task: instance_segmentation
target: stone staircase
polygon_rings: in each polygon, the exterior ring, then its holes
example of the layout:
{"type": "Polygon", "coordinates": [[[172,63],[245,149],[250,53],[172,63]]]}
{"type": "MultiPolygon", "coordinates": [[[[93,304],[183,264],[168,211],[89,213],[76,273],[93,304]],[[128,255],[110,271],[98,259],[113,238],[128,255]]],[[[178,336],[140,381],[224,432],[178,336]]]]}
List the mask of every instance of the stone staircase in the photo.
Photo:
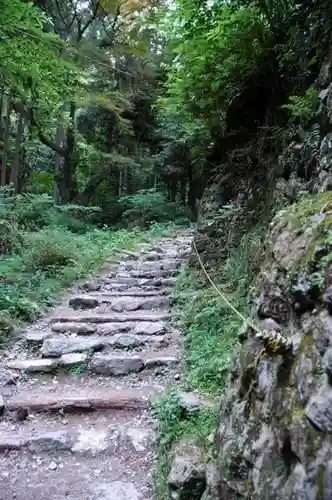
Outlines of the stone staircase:
{"type": "Polygon", "coordinates": [[[180,268],[190,250],[191,232],[183,230],[143,249],[138,253],[124,251],[116,269],[85,283],[49,316],[26,330],[11,350],[4,356],[0,373],[2,417],[0,423],[0,500],[153,500],[152,477],[156,428],[149,414],[150,399],[164,390],[168,381],[181,382],[181,338],[176,326],[176,311],[171,311],[170,292],[180,268]]]}

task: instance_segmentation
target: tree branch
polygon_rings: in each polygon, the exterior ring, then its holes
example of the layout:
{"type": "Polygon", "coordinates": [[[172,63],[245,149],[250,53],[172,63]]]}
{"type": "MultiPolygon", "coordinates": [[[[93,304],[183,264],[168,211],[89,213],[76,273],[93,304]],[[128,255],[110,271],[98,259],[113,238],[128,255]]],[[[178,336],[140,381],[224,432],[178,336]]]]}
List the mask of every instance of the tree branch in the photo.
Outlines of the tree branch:
{"type": "Polygon", "coordinates": [[[85,32],[88,28],[93,22],[96,18],[98,14],[101,3],[102,0],[97,0],[95,3],[95,5],[92,11],[91,17],[89,18],[83,26],[79,26],[78,35],[78,40],[81,40],[85,32]]]}
{"type": "Polygon", "coordinates": [[[61,156],[65,156],[66,150],[66,149],[58,145],[52,140],[43,133],[41,126],[35,116],[34,111],[33,109],[30,109],[29,116],[31,125],[36,128],[38,136],[39,139],[41,143],[48,147],[61,156]]]}

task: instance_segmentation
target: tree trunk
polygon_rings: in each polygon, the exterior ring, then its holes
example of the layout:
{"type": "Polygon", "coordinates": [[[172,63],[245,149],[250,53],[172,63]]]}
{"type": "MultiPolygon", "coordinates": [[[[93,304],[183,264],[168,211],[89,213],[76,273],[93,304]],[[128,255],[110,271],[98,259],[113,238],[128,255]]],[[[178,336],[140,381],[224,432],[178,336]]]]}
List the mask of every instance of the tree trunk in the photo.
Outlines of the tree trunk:
{"type": "Polygon", "coordinates": [[[23,140],[24,130],[25,124],[24,113],[25,112],[21,111],[17,119],[17,127],[16,134],[14,155],[13,157],[10,175],[10,183],[14,185],[15,192],[18,192],[19,177],[20,167],[21,151],[21,147],[23,140]]]}
{"type": "Polygon", "coordinates": [[[119,198],[122,195],[123,191],[123,171],[120,167],[119,172],[119,176],[118,193],[119,198]]]}
{"type": "Polygon", "coordinates": [[[10,97],[6,95],[3,96],[1,115],[2,129],[3,151],[1,160],[1,168],[0,185],[2,186],[6,185],[7,181],[7,167],[8,151],[8,147],[10,127],[10,110],[11,108],[10,97]]]}
{"type": "Polygon", "coordinates": [[[177,179],[175,176],[171,178],[171,186],[170,184],[171,192],[171,198],[170,198],[173,203],[176,199],[177,189],[177,179]]]}
{"type": "MultiPolygon", "coordinates": [[[[61,173],[63,169],[63,156],[56,152],[55,163],[55,170],[54,183],[53,200],[55,205],[59,204],[61,200],[60,195],[59,185],[61,182],[61,173]]],[[[65,133],[63,123],[61,117],[57,126],[55,141],[57,145],[61,148],[63,146],[64,138],[65,133]]]]}
{"type": "Polygon", "coordinates": [[[66,144],[63,165],[59,178],[58,187],[60,200],[64,203],[68,203],[77,198],[78,190],[76,179],[76,168],[77,164],[76,149],[75,120],[75,115],[76,107],[74,102],[70,102],[70,114],[71,122],[66,131],[66,144]]]}
{"type": "Polygon", "coordinates": [[[186,202],[186,177],[184,176],[182,176],[180,182],[180,199],[181,201],[185,206],[186,202]]]}
{"type": "Polygon", "coordinates": [[[194,218],[197,219],[198,214],[196,201],[198,192],[198,185],[196,181],[194,179],[192,167],[193,166],[189,165],[188,170],[188,182],[189,186],[188,195],[188,199],[187,204],[190,209],[192,213],[194,218]]]}

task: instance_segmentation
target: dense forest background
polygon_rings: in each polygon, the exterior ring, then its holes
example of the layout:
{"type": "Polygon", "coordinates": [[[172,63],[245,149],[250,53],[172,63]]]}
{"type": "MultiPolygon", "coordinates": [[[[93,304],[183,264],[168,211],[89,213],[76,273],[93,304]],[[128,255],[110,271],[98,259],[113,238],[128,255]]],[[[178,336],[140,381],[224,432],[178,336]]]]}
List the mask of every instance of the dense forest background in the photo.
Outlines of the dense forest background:
{"type": "Polygon", "coordinates": [[[47,1],[2,0],[0,19],[0,139],[1,146],[0,203],[0,309],[5,317],[33,318],[41,301],[50,302],[59,281],[66,283],[81,273],[82,258],[86,270],[108,250],[105,238],[116,238],[114,229],[146,228],[169,221],[186,224],[200,213],[208,222],[196,244],[205,255],[207,266],[216,253],[220,259],[259,221],[268,221],[277,209],[296,198],[299,184],[305,189],[315,189],[314,177],[318,175],[320,141],[328,131],[329,116],[321,110],[328,93],[320,92],[331,80],[330,70],[332,12],[328,0],[238,0],[228,1],[176,0],[172,2],[123,0],[53,0],[47,1]],[[208,196],[210,185],[214,189],[212,206],[208,196]]]}

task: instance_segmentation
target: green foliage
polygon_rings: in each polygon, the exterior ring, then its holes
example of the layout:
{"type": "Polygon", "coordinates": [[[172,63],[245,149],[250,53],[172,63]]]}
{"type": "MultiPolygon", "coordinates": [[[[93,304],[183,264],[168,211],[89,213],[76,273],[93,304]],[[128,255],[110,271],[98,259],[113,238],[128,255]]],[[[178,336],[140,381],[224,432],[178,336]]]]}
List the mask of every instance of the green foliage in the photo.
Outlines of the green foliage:
{"type": "Polygon", "coordinates": [[[137,194],[120,198],[119,203],[123,204],[127,208],[123,211],[122,220],[132,225],[143,226],[147,226],[152,222],[162,222],[173,221],[175,222],[180,219],[185,222],[185,218],[189,223],[189,211],[178,202],[169,202],[163,193],[152,189],[148,190],[140,191],[137,194]]]}
{"type": "Polygon", "coordinates": [[[33,3],[20,0],[3,0],[1,4],[1,14],[5,22],[0,27],[0,71],[3,80],[13,93],[20,96],[24,102],[34,108],[36,107],[36,89],[40,100],[39,104],[44,113],[56,113],[63,100],[73,95],[73,90],[77,85],[77,76],[75,68],[60,56],[63,43],[58,36],[43,31],[43,27],[47,20],[46,16],[33,3]]]}
{"type": "Polygon", "coordinates": [[[170,461],[169,461],[171,446],[181,439],[193,439],[202,447],[202,451],[207,455],[210,451],[211,440],[209,439],[216,426],[218,415],[218,409],[201,410],[192,414],[183,412],[183,409],[180,407],[176,388],[169,388],[163,394],[154,400],[152,407],[152,413],[159,425],[159,438],[157,447],[158,461],[154,473],[154,483],[156,498],[163,500],[169,500],[169,494],[167,484],[167,478],[170,471],[170,461]]]}
{"type": "Polygon", "coordinates": [[[282,106],[282,108],[289,110],[293,118],[303,119],[307,121],[314,117],[317,110],[319,101],[317,89],[313,88],[308,88],[303,96],[295,95],[289,97],[289,103],[282,106]]]}
{"type": "Polygon", "coordinates": [[[19,231],[16,225],[9,221],[4,219],[0,219],[0,255],[8,253],[12,253],[16,252],[20,250],[23,242],[23,236],[19,231]]]}
{"type": "Polygon", "coordinates": [[[188,1],[183,3],[177,2],[177,8],[167,21],[172,27],[168,30],[170,39],[176,34],[175,41],[170,42],[174,56],[172,62],[168,65],[167,97],[163,104],[177,112],[178,116],[185,116],[206,119],[211,126],[220,123],[220,116],[224,116],[228,106],[236,95],[242,91],[246,82],[251,76],[260,71],[265,63],[265,54],[269,45],[270,33],[267,21],[260,9],[251,4],[247,6],[237,9],[225,3],[221,3],[218,7],[204,13],[197,11],[195,2],[188,1]],[[183,20],[179,27],[179,19],[183,20]]]}
{"type": "Polygon", "coordinates": [[[136,242],[161,236],[170,230],[167,226],[155,223],[146,232],[136,229],[129,232],[125,230],[111,231],[97,229],[87,224],[87,220],[96,213],[97,209],[75,206],[65,207],[59,212],[49,206],[49,198],[44,196],[13,196],[7,190],[0,200],[1,219],[0,228],[5,228],[1,234],[0,247],[3,255],[0,261],[0,342],[8,336],[12,324],[16,321],[31,321],[37,318],[46,308],[54,304],[60,291],[71,285],[73,281],[91,272],[93,268],[100,267],[116,251],[122,248],[133,249],[136,242]],[[85,230],[73,232],[67,229],[69,219],[85,225],[85,230]],[[67,219],[63,225],[55,225],[54,217],[59,214],[67,219]],[[27,223],[24,218],[24,210],[26,210],[27,223]],[[76,219],[74,215],[82,218],[83,220],[76,219]]]}
{"type": "MultiPolygon", "coordinates": [[[[201,389],[205,392],[220,393],[225,387],[229,365],[237,337],[237,332],[243,321],[231,310],[213,288],[204,288],[204,281],[200,275],[187,270],[180,275],[175,296],[182,311],[185,331],[185,365],[187,382],[193,387],[201,389]]],[[[216,278],[219,286],[222,291],[241,314],[245,316],[248,314],[247,304],[248,294],[255,277],[259,263],[262,239],[261,229],[257,229],[256,231],[243,237],[239,245],[221,267],[216,278]]]]}

